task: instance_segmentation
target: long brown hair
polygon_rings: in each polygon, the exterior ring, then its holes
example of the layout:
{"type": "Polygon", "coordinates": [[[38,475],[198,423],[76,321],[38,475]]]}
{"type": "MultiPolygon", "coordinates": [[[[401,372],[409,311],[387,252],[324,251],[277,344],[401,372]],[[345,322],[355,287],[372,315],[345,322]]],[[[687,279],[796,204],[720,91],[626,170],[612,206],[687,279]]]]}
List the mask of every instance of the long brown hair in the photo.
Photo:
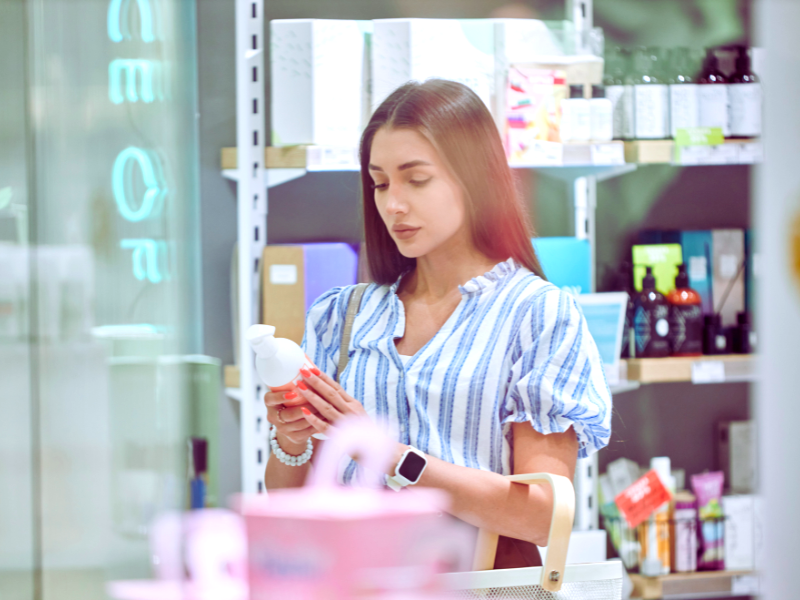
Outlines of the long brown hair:
{"type": "Polygon", "coordinates": [[[460,184],[464,194],[468,221],[473,242],[478,250],[491,259],[502,261],[511,257],[537,275],[545,278],[531,241],[533,233],[527,212],[517,191],[494,120],[483,102],[471,89],[459,83],[440,79],[432,79],[423,83],[411,82],[402,86],[389,95],[373,114],[361,138],[360,153],[363,207],[366,248],[372,279],[379,284],[394,283],[401,274],[416,265],[416,259],[404,257],[391,237],[375,205],[373,183],[368,169],[374,136],[381,127],[417,130],[430,141],[460,184]]]}

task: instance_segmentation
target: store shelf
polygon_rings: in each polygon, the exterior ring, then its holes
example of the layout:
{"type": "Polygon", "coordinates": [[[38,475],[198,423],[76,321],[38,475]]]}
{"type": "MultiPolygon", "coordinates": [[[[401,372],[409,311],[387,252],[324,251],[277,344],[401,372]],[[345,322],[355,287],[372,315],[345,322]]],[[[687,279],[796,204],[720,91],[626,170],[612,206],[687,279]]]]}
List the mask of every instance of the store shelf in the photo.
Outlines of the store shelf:
{"type": "Polygon", "coordinates": [[[241,388],[233,388],[225,387],[225,395],[230,398],[236,401],[241,402],[241,388]]]}
{"type": "Polygon", "coordinates": [[[679,157],[675,157],[675,143],[671,140],[640,140],[625,142],[625,162],[642,165],[651,164],[672,164],[686,166],[713,165],[736,165],[761,163],[763,156],[763,148],[760,139],[730,139],[717,146],[698,146],[684,147],[679,157]]]}
{"type": "Polygon", "coordinates": [[[754,381],[756,377],[757,360],[755,355],[722,355],[718,356],[627,359],[627,381],[637,381],[641,383],[678,382],[709,383],[718,383],[748,381],[754,381]]]}
{"type": "Polygon", "coordinates": [[[757,595],[759,591],[760,583],[759,575],[753,572],[743,571],[712,571],[681,574],[673,574],[657,577],[646,577],[636,574],[629,575],[634,587],[631,597],[646,600],[665,599],[716,598],[739,597],[757,595]]]}

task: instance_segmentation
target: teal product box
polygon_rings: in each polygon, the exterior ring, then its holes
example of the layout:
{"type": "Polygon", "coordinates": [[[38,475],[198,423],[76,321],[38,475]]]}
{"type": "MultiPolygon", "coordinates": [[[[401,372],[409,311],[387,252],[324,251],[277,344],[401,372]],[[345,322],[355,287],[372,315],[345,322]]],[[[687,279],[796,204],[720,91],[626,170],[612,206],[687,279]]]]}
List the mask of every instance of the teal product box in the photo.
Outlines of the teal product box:
{"type": "Polygon", "coordinates": [[[544,237],[532,239],[532,242],[546,278],[556,286],[576,295],[591,292],[591,253],[588,240],[583,240],[572,237],[544,237]]]}

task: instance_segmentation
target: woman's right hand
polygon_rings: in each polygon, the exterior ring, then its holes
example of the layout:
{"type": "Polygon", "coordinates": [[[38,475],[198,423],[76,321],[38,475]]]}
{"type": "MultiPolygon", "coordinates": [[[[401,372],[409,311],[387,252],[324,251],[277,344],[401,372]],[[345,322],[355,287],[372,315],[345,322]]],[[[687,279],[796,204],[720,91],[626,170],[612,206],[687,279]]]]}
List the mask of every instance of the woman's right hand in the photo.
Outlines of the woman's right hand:
{"type": "Polygon", "coordinates": [[[305,408],[313,413],[318,415],[318,411],[308,404],[285,406],[285,403],[293,403],[298,401],[299,397],[296,392],[267,392],[263,398],[267,409],[267,421],[276,426],[278,443],[285,452],[291,455],[299,455],[305,451],[308,439],[317,431],[309,425],[302,412],[301,408],[305,408]]]}

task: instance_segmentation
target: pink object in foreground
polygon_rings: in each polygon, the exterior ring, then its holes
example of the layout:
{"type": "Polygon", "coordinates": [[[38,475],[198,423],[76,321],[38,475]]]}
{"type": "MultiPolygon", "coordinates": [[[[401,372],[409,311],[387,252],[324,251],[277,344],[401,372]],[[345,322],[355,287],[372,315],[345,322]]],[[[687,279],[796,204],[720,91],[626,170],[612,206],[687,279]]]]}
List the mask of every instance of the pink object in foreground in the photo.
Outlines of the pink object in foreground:
{"type": "Polygon", "coordinates": [[[381,488],[383,468],[392,461],[394,444],[368,420],[350,419],[338,423],[323,446],[308,486],[303,488],[275,490],[267,496],[238,497],[238,508],[245,517],[249,550],[249,581],[252,600],[287,598],[295,600],[391,597],[399,592],[420,597],[419,592],[436,590],[437,575],[446,570],[466,570],[472,555],[469,534],[451,519],[442,515],[450,500],[437,489],[411,489],[398,493],[381,488]],[[335,479],[342,457],[357,454],[362,457],[362,471],[372,474],[362,479],[362,488],[336,486],[335,479]]]}
{"type": "Polygon", "coordinates": [[[248,600],[246,573],[247,548],[244,527],[241,517],[230,511],[219,509],[208,509],[183,513],[167,513],[157,518],[152,527],[150,536],[151,556],[157,580],[112,581],[107,585],[108,595],[118,600],[248,600]],[[190,579],[184,579],[184,572],[188,572],[190,579]]]}

